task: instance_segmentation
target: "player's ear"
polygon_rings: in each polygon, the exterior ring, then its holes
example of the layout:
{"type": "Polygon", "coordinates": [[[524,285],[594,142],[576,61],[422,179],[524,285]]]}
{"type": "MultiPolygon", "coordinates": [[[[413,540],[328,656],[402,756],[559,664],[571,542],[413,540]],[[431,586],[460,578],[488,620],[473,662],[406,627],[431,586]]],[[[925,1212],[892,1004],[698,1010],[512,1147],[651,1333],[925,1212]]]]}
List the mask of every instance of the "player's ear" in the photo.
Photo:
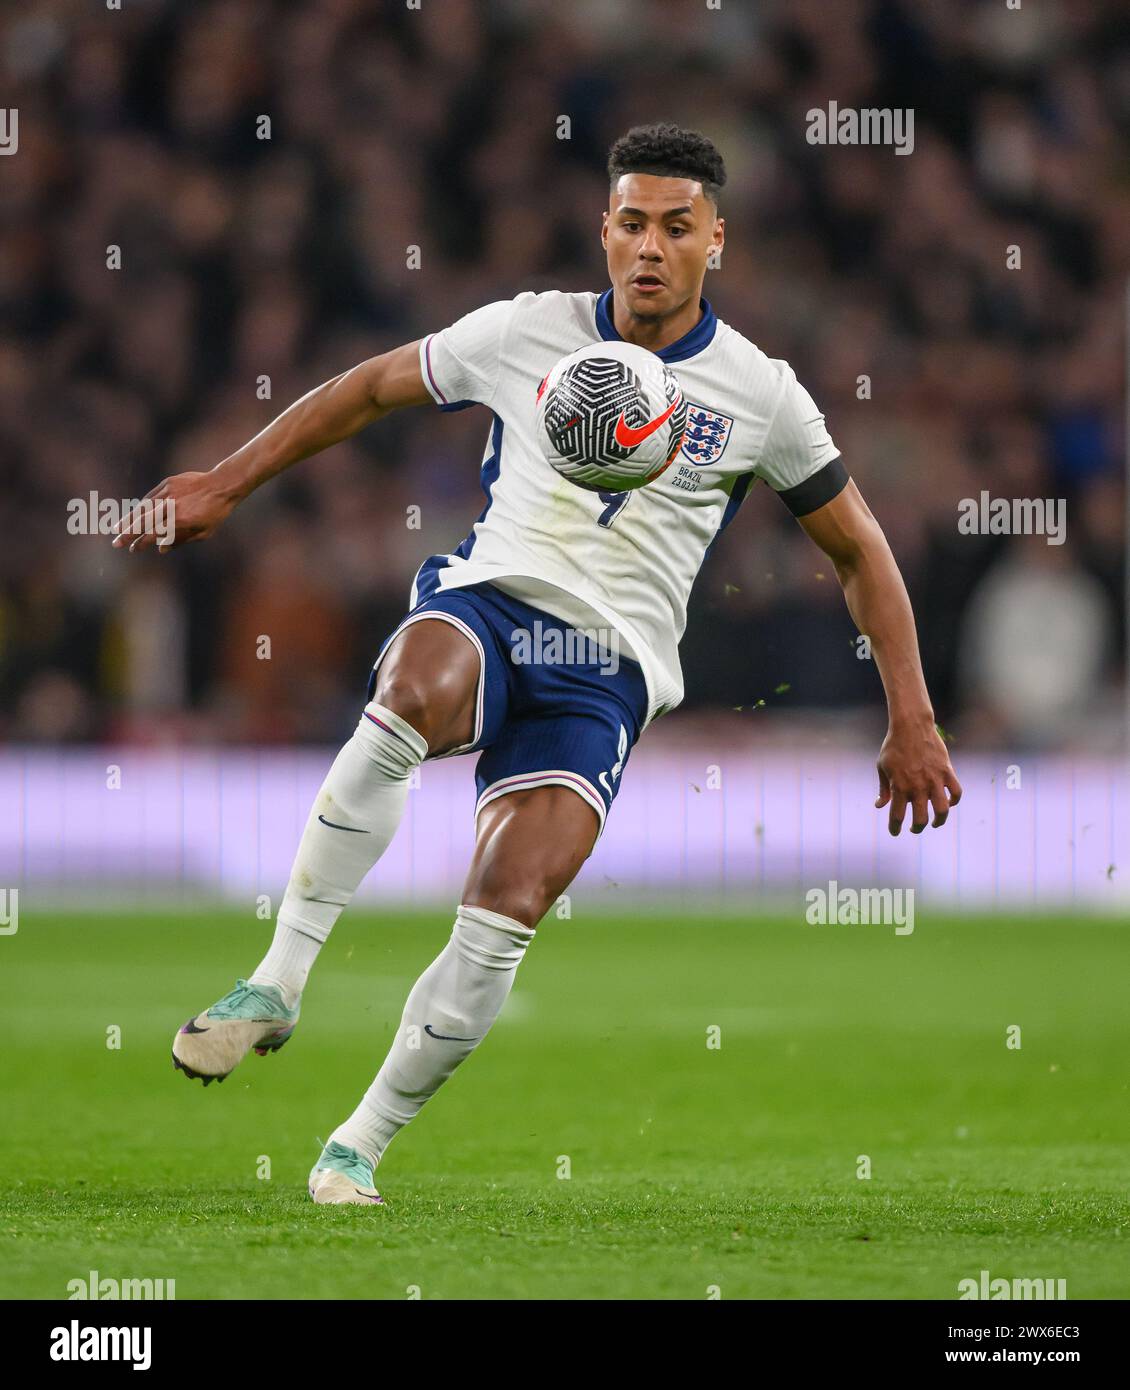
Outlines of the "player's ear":
{"type": "Polygon", "coordinates": [[[720,253],[724,246],[725,223],[723,218],[715,218],[714,231],[711,244],[711,249],[720,253]]]}

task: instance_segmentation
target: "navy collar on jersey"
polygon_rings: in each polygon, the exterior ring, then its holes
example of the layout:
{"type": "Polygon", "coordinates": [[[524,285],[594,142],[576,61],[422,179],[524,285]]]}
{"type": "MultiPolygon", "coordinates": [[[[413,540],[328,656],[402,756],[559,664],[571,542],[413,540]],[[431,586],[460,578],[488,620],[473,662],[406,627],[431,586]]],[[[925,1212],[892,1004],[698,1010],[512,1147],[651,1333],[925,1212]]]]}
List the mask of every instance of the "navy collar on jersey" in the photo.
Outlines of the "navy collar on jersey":
{"type": "MultiPolygon", "coordinates": [[[[658,351],[656,355],[666,363],[682,361],[702,351],[712,340],[716,330],[717,319],[712,307],[704,297],[700,297],[699,305],[703,312],[697,324],[679,339],[658,351]]],[[[613,290],[610,286],[598,299],[596,305],[596,325],[602,339],[608,341],[623,341],[613,322],[611,310],[613,290]]]]}

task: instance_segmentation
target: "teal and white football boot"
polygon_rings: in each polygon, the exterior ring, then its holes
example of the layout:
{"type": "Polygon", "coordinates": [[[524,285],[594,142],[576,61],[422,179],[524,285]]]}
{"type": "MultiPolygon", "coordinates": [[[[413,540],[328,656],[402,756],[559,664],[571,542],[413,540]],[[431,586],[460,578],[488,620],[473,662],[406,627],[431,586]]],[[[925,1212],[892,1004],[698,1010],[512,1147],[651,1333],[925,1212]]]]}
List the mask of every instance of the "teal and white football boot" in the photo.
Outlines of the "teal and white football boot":
{"type": "Polygon", "coordinates": [[[172,1050],[173,1065],[191,1079],[201,1079],[206,1087],[213,1080],[223,1081],[252,1047],[260,1056],[277,1051],[289,1038],[298,1020],[299,1007],[287,1008],[278,990],[269,985],[253,985],[239,979],[234,989],[206,1011],[189,1020],[175,1035],[172,1050]]]}
{"type": "Polygon", "coordinates": [[[308,1184],[309,1195],[316,1204],[384,1204],[384,1200],[373,1186],[374,1166],[355,1149],[332,1140],[323,1148],[321,1156],[310,1173],[308,1184]]]}

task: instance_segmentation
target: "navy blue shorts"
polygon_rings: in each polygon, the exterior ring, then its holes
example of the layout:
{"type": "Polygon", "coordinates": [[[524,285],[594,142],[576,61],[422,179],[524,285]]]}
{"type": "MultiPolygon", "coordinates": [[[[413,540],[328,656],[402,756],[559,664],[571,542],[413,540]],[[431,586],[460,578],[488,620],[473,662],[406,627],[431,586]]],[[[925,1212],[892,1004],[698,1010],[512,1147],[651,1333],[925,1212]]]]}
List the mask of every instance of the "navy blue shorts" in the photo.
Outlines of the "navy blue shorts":
{"type": "Polygon", "coordinates": [[[437,593],[414,608],[384,642],[370,677],[369,700],[373,697],[379,665],[393,638],[407,626],[422,620],[446,620],[464,633],[480,653],[480,671],[474,740],[439,757],[478,751],[476,815],[485,804],[507,793],[545,785],[569,786],[591,805],[598,816],[601,831],[647,713],[648,692],[640,663],[617,653],[603,633],[588,638],[563,620],[511,597],[487,582],[437,593]]]}

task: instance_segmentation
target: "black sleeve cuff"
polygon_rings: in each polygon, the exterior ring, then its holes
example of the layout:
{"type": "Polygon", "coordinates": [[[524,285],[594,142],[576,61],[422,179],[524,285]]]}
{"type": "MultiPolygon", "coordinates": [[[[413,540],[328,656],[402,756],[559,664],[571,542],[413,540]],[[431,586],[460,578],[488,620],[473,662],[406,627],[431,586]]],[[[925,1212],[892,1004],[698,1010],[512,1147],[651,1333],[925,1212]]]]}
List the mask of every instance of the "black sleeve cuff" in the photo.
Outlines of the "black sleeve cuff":
{"type": "Polygon", "coordinates": [[[818,509],[835,498],[843,489],[849,480],[849,475],[841,457],[837,456],[816,473],[793,487],[779,491],[778,495],[795,517],[801,517],[818,509]]]}

